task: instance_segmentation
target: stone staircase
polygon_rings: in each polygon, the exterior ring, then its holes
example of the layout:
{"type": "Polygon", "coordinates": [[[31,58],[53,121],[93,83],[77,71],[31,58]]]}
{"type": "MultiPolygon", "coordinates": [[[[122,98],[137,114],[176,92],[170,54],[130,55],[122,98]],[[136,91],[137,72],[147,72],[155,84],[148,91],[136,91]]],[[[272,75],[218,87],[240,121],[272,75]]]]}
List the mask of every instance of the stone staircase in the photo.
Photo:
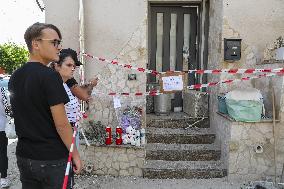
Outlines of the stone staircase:
{"type": "Polygon", "coordinates": [[[146,162],[143,171],[143,177],[154,179],[162,178],[160,179],[173,178],[185,178],[189,179],[194,178],[218,178],[226,176],[227,172],[220,160],[221,152],[220,145],[215,140],[215,134],[209,129],[209,119],[202,119],[204,120],[189,118],[185,113],[173,113],[168,116],[158,116],[150,114],[147,115],[147,122],[146,137],[147,141],[146,150],[146,162]],[[196,123],[194,126],[187,129],[183,129],[194,123],[196,123]]]}

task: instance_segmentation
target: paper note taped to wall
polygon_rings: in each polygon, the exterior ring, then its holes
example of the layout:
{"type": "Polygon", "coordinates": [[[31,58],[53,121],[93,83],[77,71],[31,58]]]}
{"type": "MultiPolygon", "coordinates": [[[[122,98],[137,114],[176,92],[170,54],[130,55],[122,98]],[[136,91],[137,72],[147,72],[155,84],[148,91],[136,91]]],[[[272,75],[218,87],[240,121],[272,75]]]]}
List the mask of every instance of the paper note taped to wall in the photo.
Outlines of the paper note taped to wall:
{"type": "Polygon", "coordinates": [[[119,96],[113,96],[114,108],[116,109],[121,107],[121,102],[119,96]]]}
{"type": "Polygon", "coordinates": [[[163,90],[166,91],[172,91],[179,90],[183,90],[183,85],[184,87],[182,75],[178,75],[180,76],[174,76],[162,77],[163,86],[163,90]]]}

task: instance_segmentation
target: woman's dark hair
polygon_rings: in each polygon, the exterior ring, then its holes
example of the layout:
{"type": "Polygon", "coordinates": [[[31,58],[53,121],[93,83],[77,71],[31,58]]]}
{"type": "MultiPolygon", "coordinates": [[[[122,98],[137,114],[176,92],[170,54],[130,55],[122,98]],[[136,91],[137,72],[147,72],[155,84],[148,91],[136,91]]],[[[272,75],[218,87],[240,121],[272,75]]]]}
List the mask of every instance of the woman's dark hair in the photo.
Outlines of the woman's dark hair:
{"type": "Polygon", "coordinates": [[[67,57],[69,57],[73,59],[72,57],[73,56],[67,53],[60,53],[59,58],[60,59],[56,62],[51,62],[49,65],[49,67],[53,69],[54,71],[55,69],[55,64],[57,64],[61,66],[64,61],[67,57]]]}
{"type": "Polygon", "coordinates": [[[59,59],[56,63],[59,65],[63,65],[62,64],[67,57],[69,57],[73,59],[71,54],[67,53],[62,53],[62,51],[59,55],[59,59]]]}

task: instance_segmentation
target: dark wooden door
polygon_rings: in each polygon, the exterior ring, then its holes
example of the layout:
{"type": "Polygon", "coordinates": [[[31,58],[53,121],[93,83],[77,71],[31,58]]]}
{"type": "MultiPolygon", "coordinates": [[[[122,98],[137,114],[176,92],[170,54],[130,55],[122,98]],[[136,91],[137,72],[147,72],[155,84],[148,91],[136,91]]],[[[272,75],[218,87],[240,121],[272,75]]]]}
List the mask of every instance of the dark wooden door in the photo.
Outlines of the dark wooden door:
{"type": "MultiPolygon", "coordinates": [[[[198,8],[196,7],[172,6],[151,5],[150,8],[150,16],[149,39],[149,63],[148,65],[149,69],[160,71],[167,71],[172,70],[179,71],[191,69],[198,69],[196,58],[197,36],[197,30],[198,16],[197,18],[198,8]]],[[[181,92],[175,94],[174,98],[172,101],[172,107],[182,107],[182,97],[181,92]]],[[[189,85],[195,83],[195,79],[194,75],[188,75],[187,80],[189,85]]],[[[148,76],[148,82],[157,82],[157,78],[153,76],[148,76]]]]}

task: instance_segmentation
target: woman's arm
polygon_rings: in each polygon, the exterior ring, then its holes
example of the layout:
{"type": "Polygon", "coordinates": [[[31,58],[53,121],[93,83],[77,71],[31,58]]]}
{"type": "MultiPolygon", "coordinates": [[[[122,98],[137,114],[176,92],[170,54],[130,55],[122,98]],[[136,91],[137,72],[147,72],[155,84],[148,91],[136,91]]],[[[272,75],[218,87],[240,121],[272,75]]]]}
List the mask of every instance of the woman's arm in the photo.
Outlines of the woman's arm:
{"type": "Polygon", "coordinates": [[[88,101],[90,97],[90,95],[89,95],[87,90],[83,87],[79,86],[78,84],[75,85],[70,88],[70,89],[73,95],[77,97],[79,99],[84,101],[88,101]]]}
{"type": "Polygon", "coordinates": [[[73,78],[71,82],[68,83],[72,83],[72,86],[69,86],[67,82],[67,84],[69,87],[73,95],[77,97],[79,99],[84,101],[88,101],[89,100],[91,95],[91,91],[93,90],[93,87],[97,85],[98,79],[99,78],[95,78],[90,81],[89,84],[83,85],[84,86],[79,86],[75,79],[73,78]]]}

